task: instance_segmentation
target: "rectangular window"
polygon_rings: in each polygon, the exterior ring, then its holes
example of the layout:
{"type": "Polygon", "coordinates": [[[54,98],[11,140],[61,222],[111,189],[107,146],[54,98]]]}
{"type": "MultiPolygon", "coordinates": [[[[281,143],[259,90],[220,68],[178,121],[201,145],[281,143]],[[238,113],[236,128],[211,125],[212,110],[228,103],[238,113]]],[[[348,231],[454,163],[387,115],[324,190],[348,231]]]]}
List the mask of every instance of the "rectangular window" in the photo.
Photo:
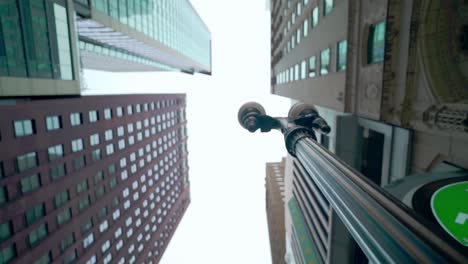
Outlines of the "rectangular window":
{"type": "Polygon", "coordinates": [[[133,133],[134,129],[134,127],[132,123],[131,123],[127,125],[127,133],[133,133]]]}
{"type": "Polygon", "coordinates": [[[76,189],[77,193],[81,193],[88,190],[89,186],[88,185],[88,180],[86,179],[84,180],[77,185],[76,189]]]}
{"type": "Polygon", "coordinates": [[[93,146],[98,145],[100,140],[99,139],[99,135],[97,132],[96,134],[90,135],[90,145],[93,146]]]}
{"type": "Polygon", "coordinates": [[[108,108],[104,109],[104,117],[107,121],[108,120],[112,118],[112,109],[108,108]]]}
{"type": "Polygon", "coordinates": [[[116,168],[115,164],[111,164],[113,165],[109,165],[108,168],[108,174],[111,175],[115,174],[116,170],[116,168]]]}
{"type": "Polygon", "coordinates": [[[307,37],[308,33],[308,19],[305,19],[303,23],[303,31],[304,37],[307,37]]]}
{"type": "Polygon", "coordinates": [[[324,6],[323,13],[325,17],[327,15],[332,11],[333,7],[333,2],[335,1],[331,0],[325,0],[324,2],[324,6]]]}
{"type": "Polygon", "coordinates": [[[319,10],[318,6],[317,6],[312,9],[311,22],[311,28],[315,28],[318,24],[319,20],[319,10]]]}
{"type": "Polygon", "coordinates": [[[12,228],[11,221],[7,221],[7,222],[0,224],[0,243],[7,240],[8,239],[12,236],[12,228]]]}
{"type": "Polygon", "coordinates": [[[15,161],[15,165],[16,169],[17,172],[20,173],[27,170],[38,166],[37,153],[35,152],[31,152],[17,157],[15,161]]]}
{"type": "Polygon", "coordinates": [[[136,108],[136,112],[139,113],[141,112],[141,105],[139,104],[137,104],[135,108],[136,108]]]}
{"type": "Polygon", "coordinates": [[[111,178],[110,181],[110,188],[113,189],[117,186],[117,180],[115,176],[111,178]]]}
{"type": "Polygon", "coordinates": [[[78,209],[80,212],[87,208],[90,204],[90,199],[89,195],[85,197],[80,200],[78,204],[78,209]]]}
{"type": "Polygon", "coordinates": [[[72,161],[73,163],[73,167],[75,171],[80,169],[84,167],[86,165],[86,161],[85,156],[81,156],[77,158],[72,161]]]}
{"type": "Polygon", "coordinates": [[[37,189],[41,186],[40,178],[39,174],[34,174],[34,175],[23,177],[20,182],[21,188],[22,193],[25,194],[29,192],[33,191],[37,189]]]}
{"type": "Polygon", "coordinates": [[[110,144],[106,146],[106,154],[109,155],[113,154],[114,152],[114,145],[112,144],[110,144]]]}
{"type": "Polygon", "coordinates": [[[54,200],[55,208],[59,208],[65,204],[69,199],[69,192],[67,191],[63,191],[55,195],[54,200]]]}
{"type": "Polygon", "coordinates": [[[344,40],[340,42],[339,41],[337,48],[337,71],[341,71],[346,69],[347,60],[346,62],[347,56],[347,42],[348,41],[344,40]]]}
{"type": "Polygon", "coordinates": [[[100,149],[96,149],[91,152],[93,162],[94,161],[96,161],[101,160],[102,156],[101,151],[100,149]]]}
{"type": "Polygon", "coordinates": [[[69,264],[74,263],[75,259],[76,261],[77,255],[76,250],[74,250],[74,251],[65,257],[63,261],[64,264],[69,264]]]}
{"type": "Polygon", "coordinates": [[[117,207],[118,206],[120,202],[118,197],[114,197],[113,200],[113,201],[112,203],[114,207],[117,207]]]}
{"type": "Polygon", "coordinates": [[[27,226],[29,226],[36,222],[38,220],[45,216],[45,208],[43,203],[42,203],[26,211],[25,214],[26,222],[27,226]]]}
{"type": "Polygon", "coordinates": [[[107,130],[105,132],[105,140],[108,141],[112,140],[113,138],[113,133],[111,129],[107,130]]]}
{"type": "Polygon", "coordinates": [[[296,64],[294,70],[294,79],[295,81],[299,80],[299,64],[296,64]]]}
{"type": "Polygon", "coordinates": [[[307,64],[306,60],[303,60],[301,63],[301,78],[302,80],[306,79],[307,73],[307,64]]]}
{"type": "Polygon", "coordinates": [[[94,179],[95,184],[99,183],[100,182],[104,179],[104,175],[103,171],[99,171],[99,172],[95,174],[94,179]]]}
{"type": "Polygon", "coordinates": [[[6,191],[6,186],[1,186],[0,189],[0,206],[7,202],[8,201],[7,190],[6,191]]]}
{"type": "Polygon", "coordinates": [[[46,118],[46,125],[47,131],[51,131],[59,129],[62,127],[61,118],[60,116],[49,116],[47,117],[46,118]]]}
{"type": "Polygon", "coordinates": [[[122,117],[123,115],[123,107],[117,107],[116,109],[116,113],[118,117],[122,117]]]}
{"type": "Polygon", "coordinates": [[[298,46],[301,40],[301,30],[299,27],[296,33],[296,38],[298,46]]]}
{"type": "Polygon", "coordinates": [[[108,212],[108,208],[106,206],[102,208],[101,208],[98,214],[99,219],[102,220],[107,216],[108,212]]]}
{"type": "Polygon", "coordinates": [[[117,129],[117,134],[119,137],[124,136],[124,127],[123,126],[119,126],[117,129]]]}
{"type": "Polygon", "coordinates": [[[386,25],[384,21],[378,23],[371,26],[369,30],[368,47],[368,53],[367,60],[369,64],[374,63],[382,62],[384,60],[385,48],[385,31],[386,25]]]}
{"type": "Polygon", "coordinates": [[[93,226],[93,222],[91,216],[89,219],[84,222],[81,226],[81,231],[82,235],[86,234],[93,226]]]}
{"type": "Polygon", "coordinates": [[[49,161],[52,161],[60,158],[64,156],[63,145],[59,144],[61,145],[56,145],[48,148],[48,153],[49,161]]]}
{"type": "Polygon", "coordinates": [[[89,112],[89,122],[92,123],[97,122],[99,118],[98,117],[98,111],[96,110],[92,110],[90,111],[89,112]]]}
{"type": "Polygon", "coordinates": [[[82,114],[80,113],[72,113],[71,112],[70,117],[71,126],[78,126],[82,124],[83,123],[82,118],[82,114]]]}
{"type": "Polygon", "coordinates": [[[49,172],[51,177],[53,181],[56,181],[60,179],[66,175],[66,165],[64,162],[63,164],[59,164],[55,166],[50,167],[49,172]]]}
{"type": "Polygon", "coordinates": [[[95,234],[91,233],[86,237],[84,238],[83,242],[83,246],[85,249],[91,245],[94,241],[94,235],[95,234]]]}
{"type": "Polygon", "coordinates": [[[128,115],[132,115],[133,113],[133,109],[132,105],[128,105],[127,108],[127,113],[128,115]]]}
{"type": "Polygon", "coordinates": [[[68,222],[71,218],[71,210],[70,208],[66,208],[65,210],[57,214],[57,224],[60,226],[68,222]]]}
{"type": "Polygon", "coordinates": [[[0,251],[0,259],[2,262],[0,263],[8,263],[12,261],[16,256],[16,249],[15,244],[13,244],[1,250],[0,251]]]}
{"type": "Polygon", "coordinates": [[[55,23],[57,35],[56,34],[57,39],[59,66],[62,81],[63,80],[73,80],[72,64],[71,49],[69,33],[69,28],[67,12],[66,8],[58,4],[54,4],[54,9],[55,23]]]}
{"type": "Polygon", "coordinates": [[[316,75],[316,58],[317,57],[313,56],[309,58],[309,78],[314,78],[316,75]]]}
{"type": "Polygon", "coordinates": [[[96,195],[96,199],[100,199],[105,193],[105,186],[103,186],[105,185],[101,186],[98,188],[97,189],[95,193],[96,195]]]}
{"type": "Polygon", "coordinates": [[[320,55],[320,75],[326,75],[329,73],[330,69],[330,48],[326,48],[328,49],[323,50],[320,55]]]}
{"type": "Polygon", "coordinates": [[[62,253],[66,251],[75,241],[74,235],[73,233],[63,239],[60,243],[60,250],[62,253]]]}
{"type": "Polygon", "coordinates": [[[1,180],[4,176],[3,164],[4,163],[0,162],[0,178],[1,180]]]}
{"type": "Polygon", "coordinates": [[[120,139],[122,140],[119,140],[118,144],[119,150],[121,150],[125,148],[125,139],[120,139]]]}
{"type": "Polygon", "coordinates": [[[34,120],[21,120],[17,121],[14,121],[14,127],[15,135],[17,138],[26,136],[31,135],[35,133],[35,127],[34,120]]]}
{"type": "Polygon", "coordinates": [[[28,241],[29,245],[31,248],[35,246],[48,235],[48,233],[47,224],[43,224],[31,232],[28,236],[28,241]]]}
{"type": "Polygon", "coordinates": [[[72,140],[71,144],[72,150],[72,152],[77,152],[82,151],[84,147],[83,146],[83,139],[79,138],[79,139],[72,140]]]}

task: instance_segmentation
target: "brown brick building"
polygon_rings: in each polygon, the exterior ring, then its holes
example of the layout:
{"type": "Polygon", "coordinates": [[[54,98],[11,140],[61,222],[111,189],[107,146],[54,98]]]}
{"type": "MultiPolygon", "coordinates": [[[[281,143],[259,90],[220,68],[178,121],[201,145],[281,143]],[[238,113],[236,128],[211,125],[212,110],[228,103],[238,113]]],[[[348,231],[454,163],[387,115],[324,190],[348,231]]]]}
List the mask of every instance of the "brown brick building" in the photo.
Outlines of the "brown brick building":
{"type": "Polygon", "coordinates": [[[266,163],[266,194],[267,216],[271,250],[272,262],[274,264],[281,264],[285,263],[285,230],[284,207],[284,175],[285,159],[283,158],[282,162],[274,163],[266,163]]]}
{"type": "Polygon", "coordinates": [[[40,99],[8,99],[0,101],[0,263],[49,263],[54,262],[73,263],[155,263],[159,261],[190,201],[186,144],[185,95],[158,95],[93,96],[74,98],[40,99]]]}

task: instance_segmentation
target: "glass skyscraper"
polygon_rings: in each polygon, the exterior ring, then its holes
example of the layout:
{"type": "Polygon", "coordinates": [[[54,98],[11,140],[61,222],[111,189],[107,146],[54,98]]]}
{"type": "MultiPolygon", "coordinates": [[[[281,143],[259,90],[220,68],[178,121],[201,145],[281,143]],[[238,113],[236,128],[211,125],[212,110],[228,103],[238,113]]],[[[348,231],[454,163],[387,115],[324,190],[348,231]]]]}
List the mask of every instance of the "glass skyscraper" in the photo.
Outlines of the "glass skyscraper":
{"type": "Polygon", "coordinates": [[[74,77],[72,72],[70,38],[69,26],[67,13],[65,7],[55,3],[43,1],[14,1],[9,0],[0,2],[0,75],[5,76],[49,78],[68,80],[72,80],[74,77]]]}
{"type": "Polygon", "coordinates": [[[122,55],[121,59],[129,59],[134,63],[140,61],[148,68],[157,68],[161,70],[178,70],[192,73],[196,72],[211,73],[211,34],[188,0],[92,0],[89,16],[84,11],[83,15],[79,15],[77,22],[80,39],[84,44],[80,46],[80,50],[87,54],[83,55],[85,68],[89,60],[91,67],[106,70],[135,70],[130,67],[108,64],[102,65],[95,61],[99,56],[112,57],[117,60],[120,56],[110,55],[111,51],[122,55]],[[86,43],[92,43],[93,47],[87,46],[86,43]]]}
{"type": "Polygon", "coordinates": [[[32,0],[21,1],[15,0],[1,0],[0,5],[0,96],[16,96],[62,94],[79,94],[80,90],[79,80],[79,61],[74,44],[77,40],[74,31],[74,21],[72,9],[67,8],[66,1],[32,0]]]}
{"type": "Polygon", "coordinates": [[[196,72],[211,74],[211,33],[188,0],[26,0],[0,0],[0,96],[65,95],[80,95],[80,76],[81,68],[85,68],[109,71],[180,71],[192,74],[196,72]]]}

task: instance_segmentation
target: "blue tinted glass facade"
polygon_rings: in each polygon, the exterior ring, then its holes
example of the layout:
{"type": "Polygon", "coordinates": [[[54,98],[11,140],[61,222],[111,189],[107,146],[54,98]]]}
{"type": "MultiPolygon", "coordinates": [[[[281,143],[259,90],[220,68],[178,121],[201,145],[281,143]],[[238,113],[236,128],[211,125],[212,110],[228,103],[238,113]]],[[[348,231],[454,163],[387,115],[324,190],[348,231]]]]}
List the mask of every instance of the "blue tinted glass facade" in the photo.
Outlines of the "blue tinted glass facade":
{"type": "Polygon", "coordinates": [[[92,0],[93,8],[144,34],[170,48],[190,58],[201,65],[211,68],[211,36],[209,31],[188,0],[92,0]]]}
{"type": "Polygon", "coordinates": [[[60,6],[52,1],[46,0],[2,0],[0,3],[0,76],[26,77],[37,78],[60,79],[70,80],[73,79],[72,68],[71,49],[70,44],[67,13],[65,7],[60,6]]]}

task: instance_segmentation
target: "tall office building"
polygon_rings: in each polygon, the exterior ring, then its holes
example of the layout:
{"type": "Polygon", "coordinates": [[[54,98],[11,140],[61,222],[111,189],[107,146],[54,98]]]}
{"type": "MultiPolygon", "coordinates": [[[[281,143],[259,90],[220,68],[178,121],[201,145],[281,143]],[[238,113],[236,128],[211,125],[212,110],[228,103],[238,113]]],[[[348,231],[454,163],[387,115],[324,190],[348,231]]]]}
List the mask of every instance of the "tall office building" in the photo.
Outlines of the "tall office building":
{"type": "Polygon", "coordinates": [[[196,72],[211,74],[211,34],[188,0],[167,1],[157,0],[142,1],[132,0],[73,0],[41,0],[33,1],[5,0],[0,2],[0,96],[38,96],[79,95],[83,68],[111,71],[180,71],[192,74],[196,72]]]}
{"type": "Polygon", "coordinates": [[[0,110],[0,190],[0,263],[73,263],[158,263],[190,201],[187,160],[185,106],[185,95],[157,95],[93,96],[77,98],[42,99],[14,99],[1,101],[0,110]]]}
{"type": "Polygon", "coordinates": [[[352,238],[340,219],[334,211],[330,203],[321,191],[319,187],[312,179],[300,162],[292,157],[288,156],[286,160],[285,169],[285,213],[286,245],[287,250],[286,255],[287,263],[294,263],[298,264],[307,263],[365,263],[365,256],[352,238]]]}
{"type": "Polygon", "coordinates": [[[76,35],[73,6],[72,1],[51,1],[47,0],[31,1],[8,0],[0,2],[0,96],[29,96],[52,95],[80,95],[80,63],[76,44],[78,40],[76,35]]]}
{"type": "Polygon", "coordinates": [[[199,72],[211,75],[211,35],[207,27],[188,0],[176,0],[172,1],[154,0],[139,1],[135,0],[91,0],[93,1],[79,1],[85,3],[79,11],[77,17],[77,28],[80,41],[79,45],[84,67],[94,69],[112,71],[153,71],[158,70],[181,71],[189,73],[199,72]]]}
{"type": "MultiPolygon", "coordinates": [[[[464,25],[466,6],[455,3],[435,3],[429,0],[399,2],[395,1],[299,0],[273,0],[271,15],[271,68],[272,72],[271,87],[272,93],[308,103],[341,114],[352,114],[357,117],[355,124],[351,129],[358,129],[359,141],[370,143],[367,148],[382,151],[381,159],[399,151],[392,151],[394,147],[408,145],[413,151],[403,150],[412,162],[404,166],[408,170],[399,172],[395,179],[411,172],[426,172],[442,161],[448,161],[468,168],[468,159],[464,152],[468,145],[464,138],[468,129],[468,91],[467,64],[468,58],[467,45],[463,42],[468,33],[464,25]],[[391,142],[399,142],[396,146],[391,142]]],[[[389,170],[393,165],[384,161],[384,170],[389,170]]]]}
{"type": "Polygon", "coordinates": [[[270,241],[271,255],[273,264],[281,264],[285,263],[285,235],[284,212],[284,172],[285,158],[281,162],[273,163],[266,163],[266,185],[265,183],[266,190],[266,208],[270,241]]]}
{"type": "MultiPolygon", "coordinates": [[[[464,175],[463,168],[468,168],[468,143],[466,139],[468,128],[468,90],[467,65],[468,57],[466,41],[466,5],[456,2],[439,2],[427,0],[402,1],[294,0],[271,0],[271,93],[314,105],[332,128],[330,135],[318,135],[318,142],[375,183],[390,190],[401,199],[408,193],[401,190],[402,186],[412,186],[432,180],[464,175]]],[[[333,262],[338,245],[346,245],[343,255],[358,262],[366,258],[349,236],[340,221],[324,199],[320,199],[320,190],[307,181],[310,177],[302,170],[296,160],[290,158],[288,162],[290,169],[286,176],[286,229],[291,222],[302,223],[293,216],[302,215],[319,263],[333,262]]],[[[298,241],[290,238],[290,243],[297,243],[296,249],[304,249],[298,241]]]]}

